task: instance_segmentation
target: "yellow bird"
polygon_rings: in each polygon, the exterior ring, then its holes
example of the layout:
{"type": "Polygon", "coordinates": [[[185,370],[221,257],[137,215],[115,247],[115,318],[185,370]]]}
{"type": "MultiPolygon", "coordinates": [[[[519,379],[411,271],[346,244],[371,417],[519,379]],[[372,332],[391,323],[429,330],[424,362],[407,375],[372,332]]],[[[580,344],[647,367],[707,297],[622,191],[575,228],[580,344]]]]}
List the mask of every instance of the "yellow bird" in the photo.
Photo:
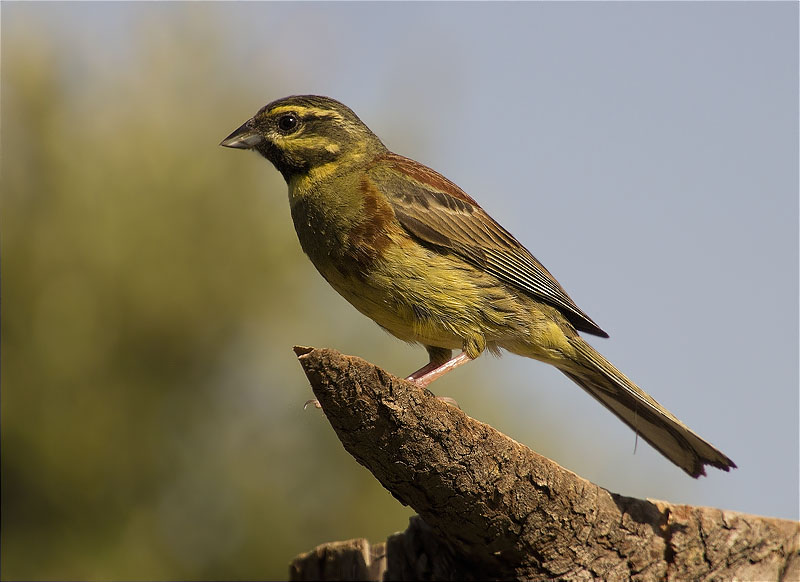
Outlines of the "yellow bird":
{"type": "Polygon", "coordinates": [[[318,96],[292,96],[269,103],[220,143],[226,147],[256,150],[279,170],[288,184],[291,213],[300,244],[324,279],[358,310],[399,339],[424,345],[431,361],[407,378],[422,386],[489,350],[497,354],[502,349],[553,365],[592,395],[664,456],[695,478],[705,474],[704,464],[727,471],[736,466],[732,460],[688,428],[617,369],[579,336],[578,332],[608,337],[573,301],[539,261],[462,190],[440,174],[415,161],[390,152],[379,139],[348,107],[330,98],[318,96]]]}

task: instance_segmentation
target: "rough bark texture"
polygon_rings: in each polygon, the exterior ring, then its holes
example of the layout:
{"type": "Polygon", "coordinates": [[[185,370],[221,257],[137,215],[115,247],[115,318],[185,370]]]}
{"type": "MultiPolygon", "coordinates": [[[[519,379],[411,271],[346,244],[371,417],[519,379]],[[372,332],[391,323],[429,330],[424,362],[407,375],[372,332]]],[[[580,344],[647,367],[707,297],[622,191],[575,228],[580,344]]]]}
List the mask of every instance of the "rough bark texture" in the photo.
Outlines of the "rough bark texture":
{"type": "Polygon", "coordinates": [[[685,506],[619,496],[591,483],[433,396],[429,391],[395,377],[365,361],[330,350],[297,347],[295,351],[326,416],[348,452],[380,481],[398,500],[418,511],[407,530],[372,548],[365,539],[327,544],[296,558],[291,567],[292,580],[468,580],[472,579],[565,580],[800,580],[800,523],[708,508],[685,506]]]}

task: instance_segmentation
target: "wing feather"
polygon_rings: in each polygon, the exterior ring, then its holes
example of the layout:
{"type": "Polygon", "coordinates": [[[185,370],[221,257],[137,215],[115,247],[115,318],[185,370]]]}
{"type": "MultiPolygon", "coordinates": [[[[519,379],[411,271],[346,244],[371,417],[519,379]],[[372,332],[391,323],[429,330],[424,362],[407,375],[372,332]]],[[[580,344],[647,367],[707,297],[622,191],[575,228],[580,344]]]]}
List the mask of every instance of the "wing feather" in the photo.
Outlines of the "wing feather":
{"type": "Polygon", "coordinates": [[[457,254],[469,262],[533,297],[558,308],[578,330],[604,337],[609,336],[579,308],[542,264],[506,230],[495,221],[470,197],[454,184],[436,172],[409,159],[393,154],[387,154],[376,160],[369,173],[372,185],[388,199],[400,223],[411,235],[428,244],[457,254]]]}

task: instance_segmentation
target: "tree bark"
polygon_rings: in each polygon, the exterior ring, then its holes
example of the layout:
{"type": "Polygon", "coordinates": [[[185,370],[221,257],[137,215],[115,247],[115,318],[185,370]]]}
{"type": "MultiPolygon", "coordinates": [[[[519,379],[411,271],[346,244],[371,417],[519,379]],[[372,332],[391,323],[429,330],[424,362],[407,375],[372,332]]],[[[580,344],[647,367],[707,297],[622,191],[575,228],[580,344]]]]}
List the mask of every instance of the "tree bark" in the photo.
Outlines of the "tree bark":
{"type": "Polygon", "coordinates": [[[582,478],[436,398],[430,392],[361,360],[329,349],[294,348],[323,411],[348,452],[402,503],[417,511],[408,529],[371,548],[366,539],[326,544],[296,558],[290,568],[291,580],[462,580],[485,579],[524,580],[800,580],[800,523],[727,511],[630,498],[614,494],[582,478]]]}

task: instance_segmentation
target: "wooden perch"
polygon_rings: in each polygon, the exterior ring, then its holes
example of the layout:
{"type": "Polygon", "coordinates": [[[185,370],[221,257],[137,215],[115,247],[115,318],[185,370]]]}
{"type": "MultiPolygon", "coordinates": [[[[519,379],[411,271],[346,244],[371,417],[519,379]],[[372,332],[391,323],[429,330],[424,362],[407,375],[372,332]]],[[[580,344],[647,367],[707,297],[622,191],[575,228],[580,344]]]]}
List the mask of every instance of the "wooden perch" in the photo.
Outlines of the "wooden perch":
{"type": "Polygon", "coordinates": [[[296,558],[289,569],[292,580],[461,580],[484,579],[540,580],[800,580],[800,523],[727,511],[630,498],[614,494],[582,478],[433,396],[429,391],[390,374],[359,358],[346,356],[330,349],[294,348],[324,412],[347,451],[402,503],[411,506],[418,514],[407,530],[372,548],[365,540],[327,544],[296,558]]]}

